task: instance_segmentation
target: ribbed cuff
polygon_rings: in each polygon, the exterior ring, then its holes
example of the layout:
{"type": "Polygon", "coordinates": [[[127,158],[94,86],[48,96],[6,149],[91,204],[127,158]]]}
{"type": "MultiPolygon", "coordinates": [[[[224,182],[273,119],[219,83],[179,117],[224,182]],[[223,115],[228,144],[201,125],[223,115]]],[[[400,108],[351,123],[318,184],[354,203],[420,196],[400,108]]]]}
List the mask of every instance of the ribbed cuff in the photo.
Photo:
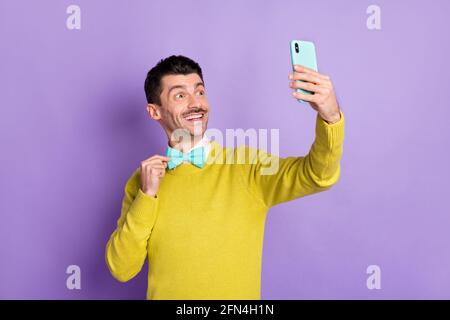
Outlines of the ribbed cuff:
{"type": "Polygon", "coordinates": [[[341,116],[340,120],[332,124],[327,122],[317,113],[316,126],[316,139],[321,143],[327,145],[328,148],[332,148],[338,146],[342,146],[344,139],[344,115],[342,111],[340,111],[340,116],[341,116]]]}
{"type": "Polygon", "coordinates": [[[155,218],[158,201],[158,198],[152,197],[146,194],[138,187],[138,192],[136,196],[129,209],[129,214],[138,219],[142,220],[151,221],[155,218]]]}

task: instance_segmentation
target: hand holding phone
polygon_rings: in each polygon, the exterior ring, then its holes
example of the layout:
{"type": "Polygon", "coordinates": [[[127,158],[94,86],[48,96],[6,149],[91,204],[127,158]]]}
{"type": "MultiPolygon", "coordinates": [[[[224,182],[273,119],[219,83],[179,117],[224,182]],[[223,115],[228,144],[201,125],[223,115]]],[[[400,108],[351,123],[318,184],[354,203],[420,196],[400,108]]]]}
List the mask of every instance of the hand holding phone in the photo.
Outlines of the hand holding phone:
{"type": "MultiPolygon", "coordinates": [[[[313,42],[300,40],[292,40],[290,44],[290,48],[292,67],[294,72],[294,65],[297,64],[310,68],[318,72],[316,54],[315,50],[315,46],[313,42]]],[[[315,94],[309,91],[301,89],[296,89],[296,91],[306,94],[315,94]]],[[[304,100],[296,99],[300,102],[305,102],[304,100]]],[[[302,80],[295,80],[298,81],[304,81],[302,80]]]]}

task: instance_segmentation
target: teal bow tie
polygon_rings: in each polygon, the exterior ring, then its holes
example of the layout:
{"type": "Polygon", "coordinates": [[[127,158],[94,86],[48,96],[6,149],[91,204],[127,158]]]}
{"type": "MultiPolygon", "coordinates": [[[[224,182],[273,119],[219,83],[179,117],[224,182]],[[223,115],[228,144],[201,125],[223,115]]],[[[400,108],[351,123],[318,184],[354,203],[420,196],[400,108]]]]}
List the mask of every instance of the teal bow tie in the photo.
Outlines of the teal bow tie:
{"type": "Polygon", "coordinates": [[[200,168],[203,168],[205,163],[204,158],[204,146],[195,148],[188,153],[184,153],[176,149],[172,148],[168,145],[166,153],[166,156],[172,158],[168,162],[168,169],[172,169],[183,163],[185,160],[200,168]]]}

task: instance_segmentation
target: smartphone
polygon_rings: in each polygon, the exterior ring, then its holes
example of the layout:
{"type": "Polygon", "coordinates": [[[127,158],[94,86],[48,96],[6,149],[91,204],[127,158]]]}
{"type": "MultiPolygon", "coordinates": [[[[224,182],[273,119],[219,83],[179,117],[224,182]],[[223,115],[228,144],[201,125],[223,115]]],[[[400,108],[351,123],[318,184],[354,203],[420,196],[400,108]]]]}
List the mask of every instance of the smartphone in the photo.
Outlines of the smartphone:
{"type": "MultiPolygon", "coordinates": [[[[314,43],[309,41],[297,40],[292,40],[290,44],[290,48],[292,67],[294,72],[294,65],[299,64],[312,69],[318,72],[315,47],[314,43]]],[[[301,89],[296,89],[296,91],[306,94],[314,94],[313,92],[301,89]]],[[[304,100],[296,99],[300,102],[305,102],[304,100]]],[[[304,81],[302,80],[295,80],[298,81],[304,81]]]]}

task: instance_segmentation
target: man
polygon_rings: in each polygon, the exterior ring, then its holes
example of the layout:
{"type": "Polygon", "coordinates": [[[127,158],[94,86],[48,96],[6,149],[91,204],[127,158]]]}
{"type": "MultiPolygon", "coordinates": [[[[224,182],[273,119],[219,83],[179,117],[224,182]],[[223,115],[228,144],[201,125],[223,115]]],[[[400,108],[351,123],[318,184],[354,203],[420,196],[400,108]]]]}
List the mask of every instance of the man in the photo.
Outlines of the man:
{"type": "Polygon", "coordinates": [[[344,121],[343,114],[338,105],[330,78],[313,70],[298,66],[289,76],[291,89],[302,88],[315,93],[311,95],[293,92],[294,98],[306,100],[317,111],[316,138],[307,156],[281,158],[244,145],[233,148],[224,148],[205,134],[210,111],[201,68],[196,62],[184,56],[171,56],[161,61],[148,72],[145,84],[148,114],[154,120],[158,121],[168,137],[167,155],[154,155],[143,161],[126,183],[121,213],[116,229],[111,236],[106,247],[106,262],[113,276],[121,282],[128,281],[140,271],[147,257],[149,261],[147,299],[260,299],[261,261],[265,219],[268,209],[277,204],[329,189],[339,178],[344,135],[344,121]],[[265,160],[276,158],[279,164],[277,172],[271,174],[261,174],[265,160]],[[230,156],[235,159],[243,153],[245,162],[237,164],[224,159],[230,156]],[[187,133],[183,138],[176,134],[180,130],[187,133]],[[255,157],[247,155],[256,150],[255,157]]]}

